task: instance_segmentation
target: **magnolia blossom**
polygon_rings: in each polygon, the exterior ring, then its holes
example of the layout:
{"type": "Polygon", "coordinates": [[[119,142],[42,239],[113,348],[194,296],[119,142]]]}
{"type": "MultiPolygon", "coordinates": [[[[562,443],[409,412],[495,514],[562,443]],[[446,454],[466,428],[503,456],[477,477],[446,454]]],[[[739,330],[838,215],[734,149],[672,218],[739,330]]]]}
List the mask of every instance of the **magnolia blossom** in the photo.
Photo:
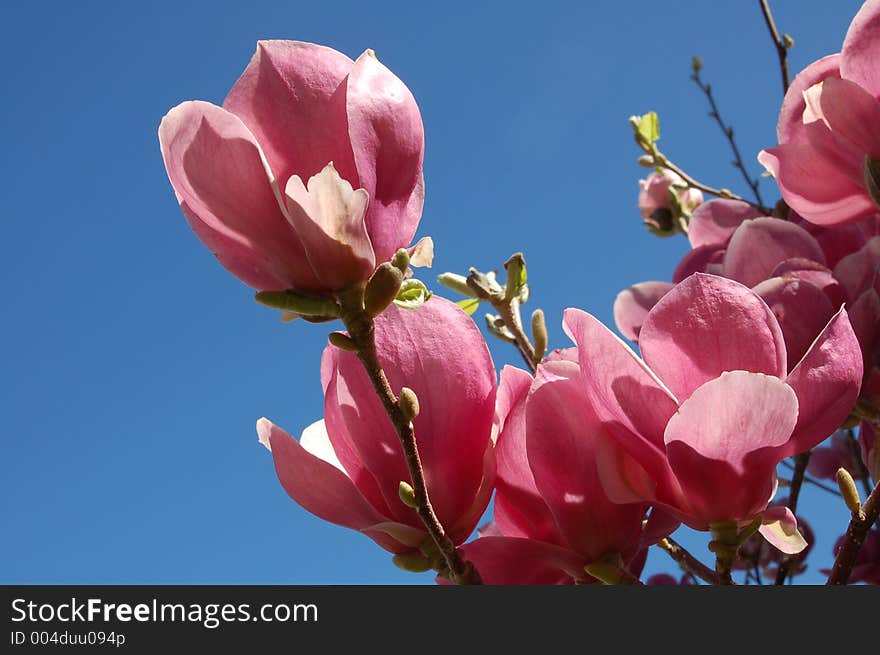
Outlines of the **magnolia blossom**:
{"type": "MultiPolygon", "coordinates": [[[[593,580],[585,571],[585,566],[597,561],[610,561],[612,566],[627,566],[631,574],[638,575],[644,562],[645,546],[642,521],[648,508],[644,501],[619,505],[608,499],[600,479],[596,455],[598,440],[610,438],[590,403],[573,348],[550,357],[541,364],[534,379],[529,373],[509,366],[502,370],[496,409],[496,422],[499,433],[496,447],[497,475],[492,532],[464,546],[464,554],[474,562],[486,582],[493,584],[566,584],[593,580]]],[[[666,534],[678,525],[666,523],[666,534]]]]}
{"type": "MultiPolygon", "coordinates": [[[[378,356],[393,390],[410,387],[421,401],[421,411],[413,421],[430,496],[436,514],[452,540],[458,544],[468,538],[487,505],[494,485],[495,465],[492,436],[496,383],[494,366],[484,340],[471,319],[453,303],[435,295],[417,310],[401,309],[393,305],[375,320],[375,334],[378,356]]],[[[323,355],[321,377],[325,395],[323,420],[307,427],[299,442],[264,417],[256,424],[260,440],[271,452],[279,480],[292,499],[322,519],[363,532],[392,554],[416,553],[428,536],[415,510],[401,502],[398,485],[410,477],[397,434],[356,354],[328,346],[323,355]]]]}
{"type": "Polygon", "coordinates": [[[660,234],[668,234],[676,231],[675,222],[683,212],[688,214],[704,201],[702,193],[699,189],[688,188],[682,178],[676,173],[665,168],[660,172],[653,172],[645,179],[639,180],[639,186],[638,205],[644,222],[654,232],[660,234]]]}
{"type": "Polygon", "coordinates": [[[777,129],[778,146],[762,151],[758,159],[776,178],[781,192],[788,205],[809,221],[822,225],[836,225],[860,220],[877,213],[880,202],[880,99],[880,68],[876,65],[880,57],[880,0],[867,0],[854,18],[844,39],[841,52],[820,59],[803,70],[794,80],[787,92],[780,112],[777,129]]]}
{"type": "Polygon", "coordinates": [[[599,449],[599,468],[608,497],[617,502],[646,501],[658,506],[693,528],[704,531],[714,524],[734,522],[743,526],[763,516],[765,537],[785,552],[798,551],[804,545],[794,527],[794,518],[788,510],[767,507],[775,491],[775,468],[781,459],[811,449],[842,424],[856,401],[862,376],[861,351],[844,309],[837,311],[798,363],[790,368],[781,326],[768,306],[755,292],[733,280],[697,272],[679,284],[649,311],[638,336],[643,360],[589,313],[567,309],[563,326],[577,345],[579,362],[588,394],[597,415],[623,450],[599,449]]]}
{"type": "Polygon", "coordinates": [[[198,237],[229,271],[254,289],[326,293],[369,278],[375,267],[411,242],[421,216],[424,193],[422,168],[424,136],[420,112],[409,89],[368,50],[355,61],[330,48],[306,42],[260,40],[253,58],[220,107],[204,101],[186,101],[173,109],[161,120],[159,138],[166,170],[184,215],[198,237]]]}

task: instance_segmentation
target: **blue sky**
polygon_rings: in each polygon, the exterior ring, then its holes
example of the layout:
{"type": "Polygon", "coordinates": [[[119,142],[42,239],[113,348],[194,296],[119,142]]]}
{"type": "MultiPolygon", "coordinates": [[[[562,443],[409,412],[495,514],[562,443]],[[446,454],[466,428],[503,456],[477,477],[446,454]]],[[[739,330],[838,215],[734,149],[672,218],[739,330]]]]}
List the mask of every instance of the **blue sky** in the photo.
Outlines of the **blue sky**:
{"type": "MultiPolygon", "coordinates": [[[[609,323],[617,291],[637,281],[668,278],[687,245],[683,238],[659,240],[643,229],[636,206],[637,179],[644,176],[626,119],[633,113],[660,112],[663,150],[701,180],[744,191],[718,129],[706,116],[705,100],[688,78],[691,55],[697,55],[754,174],[758,149],[773,144],[781,92],[776,57],[756,3],[611,1],[542,3],[252,2],[134,3],[88,2],[14,3],[0,8],[4,137],[0,160],[2,339],[0,502],[6,534],[0,542],[0,583],[260,583],[265,584],[428,583],[431,577],[406,574],[391,566],[388,554],[357,533],[319,521],[289,500],[275,477],[270,456],[257,442],[253,423],[264,414],[295,434],[322,414],[318,366],[327,326],[281,324],[275,313],[252,302],[252,291],[224,271],[185,225],[162,165],[156,132],[163,113],[185,99],[221,102],[262,38],[287,38],[327,44],[353,57],[369,47],[410,87],[419,103],[426,129],[426,206],[418,235],[433,235],[436,246],[435,272],[498,267],[515,250],[526,253],[533,301],[547,313],[552,347],[569,345],[559,326],[563,308],[577,305],[609,323]]],[[[773,3],[780,29],[793,34],[792,71],[838,49],[859,1],[779,0],[773,3]]],[[[802,505],[819,535],[811,569],[829,564],[831,543],[844,528],[848,513],[838,500],[807,490],[802,505]]],[[[519,361],[509,345],[489,342],[497,367],[519,361]]],[[[660,553],[649,558],[649,571],[675,570],[660,553]]],[[[763,181],[765,199],[777,197],[771,183],[763,181]]],[[[694,551],[706,559],[705,541],[694,541],[694,551]]]]}

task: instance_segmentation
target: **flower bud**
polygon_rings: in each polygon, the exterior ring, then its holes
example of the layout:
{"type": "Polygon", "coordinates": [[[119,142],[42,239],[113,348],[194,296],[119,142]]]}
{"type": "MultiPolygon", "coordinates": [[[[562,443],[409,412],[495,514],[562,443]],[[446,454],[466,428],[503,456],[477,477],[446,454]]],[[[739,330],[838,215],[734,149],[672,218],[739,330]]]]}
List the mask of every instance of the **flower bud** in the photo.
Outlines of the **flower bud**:
{"type": "Polygon", "coordinates": [[[531,319],[532,333],[536,358],[540,361],[546,352],[548,344],[548,337],[544,314],[541,309],[536,309],[533,313],[531,319]]]}
{"type": "Polygon", "coordinates": [[[407,387],[402,387],[398,403],[403,414],[406,420],[410,423],[419,413],[419,401],[415,392],[411,389],[407,387]]]}
{"type": "Polygon", "coordinates": [[[476,297],[476,292],[467,284],[467,277],[449,272],[438,275],[437,279],[440,284],[463,295],[471,297],[476,297]]]}
{"type": "Polygon", "coordinates": [[[431,562],[420,553],[407,553],[392,556],[392,563],[399,568],[405,571],[416,573],[422,573],[431,570],[431,562]]]}
{"type": "Polygon", "coordinates": [[[257,302],[272,308],[294,313],[304,317],[325,318],[323,317],[335,318],[339,316],[339,311],[337,305],[332,299],[324,297],[310,296],[290,291],[261,291],[256,293],[254,297],[257,302]]]}
{"type": "Polygon", "coordinates": [[[859,492],[851,475],[847,470],[841,467],[837,472],[837,482],[845,503],[852,513],[860,513],[862,505],[859,492]]]}
{"type": "Polygon", "coordinates": [[[375,317],[382,313],[396,297],[404,280],[404,274],[401,270],[390,263],[386,262],[378,267],[367,284],[364,295],[364,308],[369,315],[375,317]]]}
{"type": "Polygon", "coordinates": [[[418,505],[413,487],[408,483],[404,481],[400,481],[398,490],[401,501],[407,506],[414,509],[417,509],[418,505]]]}
{"type": "Polygon", "coordinates": [[[352,339],[347,335],[341,332],[333,332],[328,335],[329,343],[342,350],[350,352],[357,352],[358,348],[352,339]]]}

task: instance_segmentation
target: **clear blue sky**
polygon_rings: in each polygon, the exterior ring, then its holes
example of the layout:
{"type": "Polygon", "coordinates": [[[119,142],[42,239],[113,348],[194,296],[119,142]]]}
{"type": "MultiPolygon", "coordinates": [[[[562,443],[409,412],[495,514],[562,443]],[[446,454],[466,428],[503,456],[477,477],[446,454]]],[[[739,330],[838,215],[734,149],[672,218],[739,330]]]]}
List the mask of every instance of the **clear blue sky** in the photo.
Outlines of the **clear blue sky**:
{"type": "MultiPolygon", "coordinates": [[[[644,231],[635,205],[640,168],[627,117],[653,109],[661,115],[663,149],[689,171],[714,185],[743,190],[722,137],[706,115],[704,99],[688,78],[691,55],[702,54],[708,79],[754,173],[756,151],[772,144],[781,92],[776,58],[756,3],[611,1],[532,3],[488,2],[251,2],[74,2],[6,3],[0,11],[2,82],[0,172],[0,267],[0,343],[2,438],[0,489],[4,535],[0,542],[0,583],[427,583],[431,576],[406,574],[391,566],[388,554],[357,533],[319,521],[289,500],[276,479],[269,454],[257,443],[254,421],[264,414],[297,435],[323,411],[318,366],[327,326],[281,324],[275,313],[254,303],[251,291],[222,269],[186,226],[162,166],[156,131],[163,113],[185,99],[221,102],[262,38],[287,38],[327,44],[353,57],[369,47],[408,84],[421,107],[425,127],[427,199],[419,234],[435,237],[435,272],[497,267],[515,250],[526,253],[533,302],[546,310],[553,347],[570,345],[559,327],[563,308],[578,305],[610,323],[613,298],[626,285],[649,279],[667,279],[687,245],[683,238],[660,240],[644,231]]],[[[858,0],[775,0],[779,28],[794,35],[793,72],[839,47],[858,0]]],[[[828,564],[833,540],[847,522],[844,506],[808,489],[803,501],[819,535],[812,569],[828,564]]],[[[497,367],[518,361],[508,345],[489,342],[497,367]]],[[[675,570],[661,553],[650,558],[649,570],[675,570]]],[[[765,180],[765,199],[777,197],[765,180]]]]}

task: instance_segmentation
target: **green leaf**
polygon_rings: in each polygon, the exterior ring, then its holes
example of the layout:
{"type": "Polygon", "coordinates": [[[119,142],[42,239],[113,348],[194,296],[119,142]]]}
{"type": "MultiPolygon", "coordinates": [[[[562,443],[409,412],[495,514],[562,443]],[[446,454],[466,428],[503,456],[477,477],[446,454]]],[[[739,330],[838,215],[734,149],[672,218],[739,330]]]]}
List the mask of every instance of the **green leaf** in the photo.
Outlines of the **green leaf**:
{"type": "Polygon", "coordinates": [[[456,302],[456,304],[461,307],[463,311],[469,315],[473,315],[479,306],[481,301],[477,298],[467,298],[456,302]]]}
{"type": "Polygon", "coordinates": [[[659,121],[658,115],[653,111],[641,116],[635,116],[631,117],[630,121],[636,134],[637,140],[641,143],[647,146],[651,146],[660,138],[659,121]]]}
{"type": "Polygon", "coordinates": [[[397,306],[407,309],[415,309],[422,305],[433,295],[431,291],[427,289],[424,283],[416,279],[408,279],[403,282],[397,295],[394,302],[397,306]]]}

